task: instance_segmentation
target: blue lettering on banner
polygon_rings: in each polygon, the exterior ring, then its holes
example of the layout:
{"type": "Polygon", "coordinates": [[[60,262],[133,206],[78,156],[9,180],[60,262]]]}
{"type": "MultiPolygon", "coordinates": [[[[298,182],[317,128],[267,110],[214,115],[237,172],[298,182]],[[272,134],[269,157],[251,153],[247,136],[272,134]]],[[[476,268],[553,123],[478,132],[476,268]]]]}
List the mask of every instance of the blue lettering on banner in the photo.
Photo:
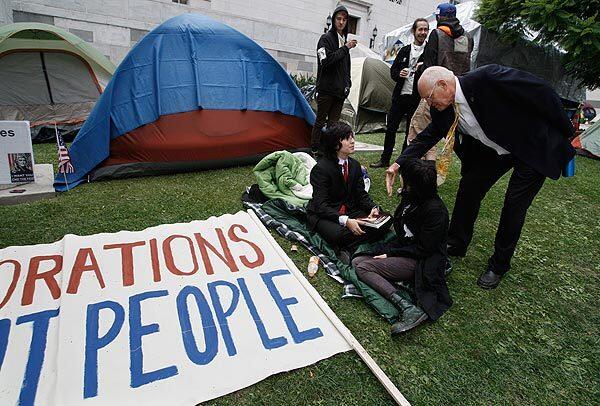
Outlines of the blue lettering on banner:
{"type": "Polygon", "coordinates": [[[49,322],[51,318],[57,317],[59,313],[59,308],[21,316],[16,321],[16,325],[31,322],[33,323],[32,328],[33,329],[29,354],[22,386],[19,399],[19,405],[26,406],[34,404],[42,367],[44,360],[49,322]]]}
{"type": "Polygon", "coordinates": [[[269,350],[281,347],[289,343],[285,337],[280,337],[270,338],[263,323],[251,297],[245,282],[244,278],[239,278],[237,281],[240,287],[242,294],[243,295],[253,319],[264,347],[264,348],[269,350]]]}
{"type": "Polygon", "coordinates": [[[1,319],[0,322],[0,369],[1,371],[8,345],[8,341],[10,330],[10,319],[1,319]]]}
{"type": "Polygon", "coordinates": [[[106,301],[88,305],[87,309],[86,324],[86,337],[84,367],[84,398],[88,398],[97,396],[98,386],[98,350],[106,346],[115,339],[123,324],[124,320],[124,309],[119,303],[112,301],[106,301]],[[102,309],[111,309],[114,315],[114,321],[104,336],[99,337],[99,314],[102,309]]]}
{"type": "Polygon", "coordinates": [[[141,320],[141,302],[147,299],[162,297],[168,295],[168,290],[160,290],[141,293],[130,297],[129,302],[129,325],[130,359],[131,387],[136,388],[149,383],[171,377],[179,373],[176,366],[171,366],[148,372],[143,372],[143,361],[142,336],[155,333],[159,331],[159,325],[156,323],[146,325],[142,325],[141,320]]]}
{"type": "MultiPolygon", "coordinates": [[[[245,301],[264,348],[270,350],[288,345],[288,338],[281,336],[270,337],[258,311],[244,278],[237,278],[237,284],[226,281],[214,281],[207,284],[211,304],[197,286],[184,286],[176,297],[176,305],[184,349],[191,362],[198,365],[207,365],[217,356],[219,348],[219,326],[229,357],[235,356],[237,351],[228,321],[238,308],[241,295],[245,301]],[[204,345],[198,342],[192,328],[189,306],[193,301],[200,315],[204,345]],[[231,291],[230,303],[221,302],[225,287],[231,291]]],[[[105,301],[87,305],[86,318],[83,381],[83,399],[98,396],[98,365],[99,351],[109,346],[118,336],[125,322],[126,313],[124,307],[116,301],[105,301]],[[111,317],[113,322],[101,323],[100,317],[111,317]],[[108,330],[103,334],[99,331],[101,326],[107,325],[108,330]]],[[[142,324],[142,301],[169,296],[168,290],[157,290],[134,295],[129,298],[129,314],[130,384],[133,389],[149,383],[170,378],[178,374],[178,368],[173,365],[144,373],[142,337],[160,332],[159,323],[142,324]]],[[[22,405],[34,405],[45,354],[50,319],[59,316],[59,308],[21,316],[16,321],[16,325],[31,323],[32,335],[30,349],[18,403],[22,405]]],[[[323,333],[319,327],[300,331],[288,307],[299,303],[296,297],[282,297],[273,279],[280,276],[291,275],[285,268],[260,275],[265,285],[281,314],[295,344],[323,337],[323,333]]],[[[0,369],[2,368],[9,343],[11,319],[0,319],[0,369]]]]}
{"type": "Polygon", "coordinates": [[[227,349],[229,356],[234,356],[237,352],[236,348],[232,339],[230,330],[228,325],[227,318],[232,315],[238,304],[239,300],[239,290],[236,285],[225,281],[215,281],[207,285],[218,323],[221,329],[221,333],[227,349]],[[223,309],[217,289],[218,286],[226,286],[232,291],[232,298],[231,303],[226,311],[223,309]]]}
{"type": "Polygon", "coordinates": [[[185,286],[179,293],[176,300],[179,319],[184,346],[189,359],[196,364],[201,365],[205,365],[212,361],[216,355],[218,350],[218,334],[210,308],[206,299],[201,291],[196,286],[185,286]],[[204,334],[204,338],[206,350],[203,352],[199,350],[192,329],[187,301],[188,296],[193,296],[197,304],[201,317],[204,334]]]}
{"type": "Polygon", "coordinates": [[[290,275],[290,273],[286,268],[263,274],[260,275],[278,307],[290,332],[295,343],[301,343],[305,341],[312,340],[323,336],[323,332],[318,328],[313,328],[303,331],[299,331],[297,326],[288,308],[290,306],[298,303],[298,300],[294,297],[286,298],[282,298],[273,281],[273,278],[284,275],[290,275]]]}

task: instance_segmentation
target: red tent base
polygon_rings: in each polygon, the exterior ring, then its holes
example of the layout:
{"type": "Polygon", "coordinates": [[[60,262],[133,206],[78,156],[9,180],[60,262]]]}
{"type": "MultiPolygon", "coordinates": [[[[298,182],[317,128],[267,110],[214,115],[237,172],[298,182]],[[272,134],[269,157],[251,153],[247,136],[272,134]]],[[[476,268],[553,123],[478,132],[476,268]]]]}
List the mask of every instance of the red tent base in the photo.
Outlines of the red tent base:
{"type": "Polygon", "coordinates": [[[162,116],[156,121],[142,126],[111,141],[109,157],[102,164],[100,169],[113,166],[142,166],[149,168],[154,163],[163,168],[173,166],[169,163],[185,164],[200,163],[202,168],[211,162],[218,166],[217,162],[230,161],[246,162],[248,158],[262,156],[276,150],[308,148],[311,128],[304,120],[297,117],[274,112],[228,110],[197,110],[188,112],[162,116]]]}

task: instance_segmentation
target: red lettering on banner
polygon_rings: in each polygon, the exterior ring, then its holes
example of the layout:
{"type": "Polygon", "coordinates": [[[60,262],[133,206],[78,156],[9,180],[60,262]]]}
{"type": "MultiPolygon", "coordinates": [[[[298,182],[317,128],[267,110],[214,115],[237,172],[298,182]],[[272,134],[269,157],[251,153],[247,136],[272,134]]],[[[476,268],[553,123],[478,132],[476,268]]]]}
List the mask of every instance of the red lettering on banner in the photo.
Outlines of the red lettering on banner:
{"type": "Polygon", "coordinates": [[[0,262],[0,268],[4,264],[13,264],[13,275],[12,280],[7,290],[6,294],[4,298],[0,304],[0,309],[3,308],[10,299],[16,287],[17,282],[20,275],[21,265],[18,261],[9,259],[10,260],[5,260],[0,262]]]}
{"type": "Polygon", "coordinates": [[[163,251],[165,260],[165,264],[168,270],[175,275],[192,275],[196,273],[199,269],[198,265],[198,261],[196,257],[195,251],[192,240],[188,237],[183,235],[172,235],[163,241],[163,251]],[[193,270],[186,272],[182,271],[175,266],[171,245],[171,243],[175,238],[180,238],[185,239],[188,243],[190,250],[191,257],[193,262],[193,270]]]}
{"type": "Polygon", "coordinates": [[[212,264],[209,257],[207,248],[211,250],[216,255],[228,266],[232,273],[239,271],[234,259],[229,248],[222,229],[220,228],[214,228],[217,234],[220,242],[223,253],[221,253],[199,233],[193,233],[200,249],[207,276],[214,274],[214,272],[212,264]]]}
{"type": "Polygon", "coordinates": [[[242,263],[247,267],[252,269],[261,265],[265,263],[265,257],[262,251],[257,245],[250,241],[246,239],[240,237],[235,234],[235,228],[240,229],[243,233],[248,234],[247,229],[243,225],[237,224],[233,224],[229,230],[228,235],[231,240],[235,242],[244,242],[250,246],[254,250],[257,255],[257,259],[253,262],[249,261],[247,257],[243,255],[239,257],[242,263]]]}
{"type": "Polygon", "coordinates": [[[134,247],[145,246],[145,241],[138,241],[136,242],[126,243],[108,244],[103,247],[105,250],[116,249],[121,249],[122,271],[123,286],[132,286],[134,282],[133,249],[134,247]]]}
{"type": "Polygon", "coordinates": [[[30,305],[33,301],[36,280],[43,279],[51,294],[54,299],[58,299],[61,293],[59,285],[54,277],[62,270],[63,258],[61,255],[50,255],[48,256],[35,256],[30,259],[27,277],[25,282],[21,304],[23,306],[30,305]],[[52,269],[38,274],[40,264],[44,261],[53,261],[54,265],[52,269]]]}
{"type": "Polygon", "coordinates": [[[93,271],[100,284],[101,288],[105,288],[105,284],[97,261],[92,249],[90,248],[81,248],[78,252],[72,269],[67,290],[67,293],[72,294],[77,293],[83,272],[93,271]],[[91,263],[87,266],[88,259],[89,258],[91,263]]]}
{"type": "Polygon", "coordinates": [[[149,241],[150,243],[151,262],[153,273],[153,278],[154,282],[160,282],[161,280],[160,268],[159,261],[157,244],[157,240],[154,238],[149,241]]]}

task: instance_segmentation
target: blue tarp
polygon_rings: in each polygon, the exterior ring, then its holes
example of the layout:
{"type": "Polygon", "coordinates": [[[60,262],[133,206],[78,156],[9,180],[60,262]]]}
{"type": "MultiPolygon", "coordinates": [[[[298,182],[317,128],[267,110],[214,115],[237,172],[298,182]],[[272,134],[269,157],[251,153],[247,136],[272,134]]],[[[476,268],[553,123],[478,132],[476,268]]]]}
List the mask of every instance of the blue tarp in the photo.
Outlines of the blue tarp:
{"type": "Polygon", "coordinates": [[[259,45],[249,38],[231,27],[203,15],[188,13],[170,19],[150,32],[132,49],[119,66],[70,148],[70,153],[76,172],[67,175],[68,189],[63,174],[56,175],[54,187],[59,191],[64,191],[81,183],[92,170],[109,156],[110,141],[141,126],[153,122],[163,115],[192,111],[199,109],[275,111],[303,118],[310,126],[314,123],[315,115],[297,87],[281,65],[259,45]]]}

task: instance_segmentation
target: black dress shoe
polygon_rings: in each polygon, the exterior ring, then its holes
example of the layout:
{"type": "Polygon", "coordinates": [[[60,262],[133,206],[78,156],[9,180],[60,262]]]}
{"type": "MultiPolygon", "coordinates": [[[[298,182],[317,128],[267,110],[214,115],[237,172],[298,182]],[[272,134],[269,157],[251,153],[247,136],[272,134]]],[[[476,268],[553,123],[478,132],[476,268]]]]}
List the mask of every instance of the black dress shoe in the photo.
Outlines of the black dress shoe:
{"type": "Polygon", "coordinates": [[[466,253],[466,249],[462,249],[453,245],[448,244],[447,247],[447,252],[448,256],[459,257],[465,257],[466,253]]]}
{"type": "Polygon", "coordinates": [[[477,283],[481,288],[486,289],[493,289],[497,287],[502,277],[502,275],[497,274],[490,270],[487,270],[478,278],[477,283]]]}
{"type": "Polygon", "coordinates": [[[388,168],[390,164],[389,161],[385,161],[379,160],[378,162],[372,163],[370,165],[371,168],[388,168]]]}

